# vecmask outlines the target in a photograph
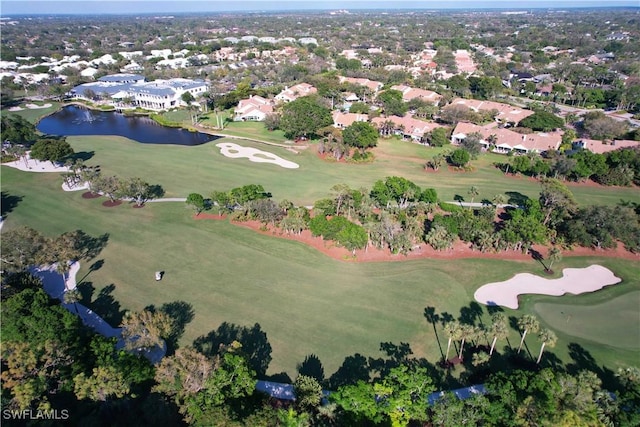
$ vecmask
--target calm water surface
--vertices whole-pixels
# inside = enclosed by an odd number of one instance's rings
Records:
[[[132,117],[125,116],[119,113],[88,110],[77,106],[68,106],[55,113],[42,119],[37,125],[37,129],[44,134],[69,136],[86,135],[115,135],[122,136],[141,143],[160,144],[171,144],[192,146],[199,145],[218,139],[218,137],[198,132],[190,132],[183,129],[165,127],[158,124],[149,118],[140,116]]]

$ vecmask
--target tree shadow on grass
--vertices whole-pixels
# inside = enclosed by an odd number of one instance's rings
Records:
[[[325,380],[324,373],[324,369],[322,363],[316,354],[311,354],[306,356],[303,362],[298,364],[297,365],[298,374],[307,376],[315,378],[320,384],[324,384]]]
[[[114,298],[112,294],[116,287],[114,284],[110,284],[99,291],[97,297],[92,301],[91,306],[94,312],[104,319],[108,323],[114,327],[116,327],[121,324],[125,311],[121,309],[120,303]]]
[[[69,159],[74,160],[79,160],[86,161],[94,157],[95,153],[95,151],[81,151],[79,152],[75,152],[73,155],[69,156]]]
[[[524,206],[525,204],[529,199],[529,197],[519,192],[511,191],[504,192],[508,198],[507,202],[508,204],[518,206]]]
[[[255,323],[253,327],[240,326],[232,323],[224,322],[219,326],[217,330],[209,332],[206,336],[200,336],[194,340],[194,347],[199,351],[207,356],[212,357],[219,354],[221,347],[229,345],[235,340],[242,344],[241,352],[246,356],[249,365],[256,373],[259,378],[263,378],[272,359],[271,355],[272,347],[268,341],[266,332],[262,331],[259,323]]]
[[[80,252],[80,258],[89,260],[97,257],[106,246],[109,239],[109,234],[107,233],[97,237],[92,237],[81,230],[77,230],[77,240],[76,247]]]
[[[587,370],[596,373],[603,383],[603,388],[610,390],[617,390],[620,386],[620,380],[616,377],[615,372],[604,366],[598,365],[590,352],[580,345],[576,343],[571,343],[568,345],[569,355],[572,358],[573,362],[567,364],[566,368],[569,373],[574,375],[583,370]]]
[[[167,350],[167,354],[169,355],[173,354],[178,347],[178,342],[184,333],[186,325],[193,320],[195,313],[192,304],[182,301],[173,301],[175,302],[166,303],[161,306],[159,310],[165,313],[173,320],[170,335],[166,338]]]
[[[346,357],[342,364],[338,369],[328,380],[328,387],[332,390],[337,390],[340,386],[355,384],[360,380],[368,382],[371,378],[368,360],[366,357],[356,352],[354,355]]]
[[[12,212],[23,199],[23,196],[18,196],[12,195],[4,191],[0,191],[0,216],[4,217],[8,213]]]

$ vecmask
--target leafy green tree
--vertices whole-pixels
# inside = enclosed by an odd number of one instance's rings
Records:
[[[333,122],[331,111],[327,108],[321,105],[316,97],[305,96],[297,99],[287,104],[283,108],[282,115],[280,121],[280,127],[284,132],[286,136],[290,138],[311,137],[318,134],[319,130],[324,127],[331,125]]]
[[[4,142],[9,142],[12,144],[19,144],[28,146],[35,142],[38,138],[35,126],[30,122],[21,116],[14,114],[3,114],[0,120],[0,139]]]
[[[428,137],[429,145],[435,147],[441,147],[450,143],[450,142],[447,136],[447,129],[443,127],[437,127],[430,132]]]
[[[132,198],[137,206],[143,206],[147,201],[157,197],[161,197],[164,191],[158,186],[153,186],[139,178],[131,178],[122,182],[122,188],[123,196]]]
[[[167,338],[173,327],[171,318],[165,313],[160,311],[154,312],[148,310],[144,310],[140,312],[130,312],[125,315],[121,324],[122,330],[122,337],[125,344],[125,348],[130,350],[151,349],[158,346],[163,348],[164,342],[163,338]]]
[[[122,197],[123,197],[125,189],[123,186],[121,179],[116,176],[99,176],[93,184],[93,190],[97,192],[102,193],[107,196],[111,202],[114,202]]]
[[[114,367],[108,366],[100,366],[93,369],[92,375],[87,377],[84,373],[78,374],[74,379],[74,390],[78,399],[89,399],[102,402],[115,398],[121,398],[128,394],[130,389],[124,378],[123,374]]]
[[[564,125],[564,120],[561,118],[549,112],[542,110],[537,110],[531,115],[520,121],[519,126],[529,128],[535,131],[551,132],[556,129],[562,128]]]
[[[190,193],[186,199],[186,203],[191,209],[195,210],[197,215],[203,211],[205,207],[204,197],[200,194],[196,193]]]
[[[467,151],[472,159],[476,159],[481,152],[482,146],[480,142],[482,139],[482,135],[477,132],[472,132],[462,141],[461,145],[463,149]]]
[[[46,239],[37,230],[27,227],[22,227],[7,231],[2,234],[2,253],[0,257],[2,261],[2,268],[8,272],[18,272],[26,270],[30,266],[39,263],[41,258],[41,254],[46,244]]]
[[[455,150],[448,156],[448,160],[453,166],[462,167],[466,166],[469,162],[471,157],[468,151],[464,149],[460,148]]]
[[[69,144],[64,138],[41,138],[32,146],[30,154],[32,158],[44,161],[50,161],[54,166],[56,162],[60,162],[65,159],[65,158],[74,154],[72,147]]]
[[[343,140],[345,144],[360,150],[363,154],[368,149],[376,146],[379,135],[377,130],[374,126],[367,122],[355,122],[343,130]]]
[[[403,100],[402,96],[402,92],[394,89],[389,89],[379,93],[377,97],[378,102],[382,104],[384,112],[387,116],[393,115],[402,117],[408,110],[408,106]]]
[[[312,377],[304,375],[298,375],[293,384],[295,396],[296,396],[296,405],[303,411],[312,413],[316,411],[320,405],[323,396],[322,387],[316,379]]]
[[[575,211],[576,206],[576,202],[572,193],[561,181],[553,178],[544,178],[541,182],[542,188],[539,199],[542,210],[544,214],[543,225],[552,224],[561,220]]]

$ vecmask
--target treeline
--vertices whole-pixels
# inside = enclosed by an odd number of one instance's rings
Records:
[[[555,252],[577,246],[601,249],[614,248],[621,241],[627,250],[634,252],[640,251],[640,207],[635,203],[622,203],[617,206],[578,206],[570,190],[559,179],[543,178],[538,200],[523,196],[509,199],[503,194],[496,194],[491,201],[485,200],[479,209],[440,201],[434,188],[422,189],[414,183],[402,177],[393,176],[376,182],[371,189],[353,189],[344,183],[331,187],[331,197],[317,200],[311,209],[296,207],[289,201],[283,200],[278,203],[259,185],[251,185],[227,191],[213,191],[209,200],[213,208],[222,213],[230,213],[235,220],[259,220],[266,226],[278,227],[286,234],[298,234],[307,229],[315,236],[334,241],[351,251],[372,246],[396,253],[407,254],[425,242],[438,251],[451,249],[458,240],[481,252],[497,252],[510,250],[526,252],[534,245],[550,245]],[[206,208],[206,199],[197,194],[199,210]],[[479,190],[474,185],[469,191],[472,203]],[[195,206],[189,197],[186,202]]]
[[[550,151],[541,156],[536,154],[512,157],[508,162],[496,164],[500,169],[506,172],[518,173],[529,176],[562,178],[574,181],[592,180],[604,185],[626,186],[635,185],[640,185],[640,148],[623,148],[603,154],[594,153],[586,149],[568,150],[564,152],[556,151]]]

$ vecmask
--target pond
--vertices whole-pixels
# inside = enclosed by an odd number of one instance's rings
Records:
[[[219,137],[197,132],[191,132],[183,129],[166,127],[158,124],[150,118],[142,116],[131,117],[115,112],[109,112],[95,111],[76,106],[66,106],[59,111],[42,119],[37,125],[37,129],[44,134],[67,136],[90,135],[115,135],[122,136],[141,143],[160,144],[171,144],[191,146],[200,145],[218,139]]]

